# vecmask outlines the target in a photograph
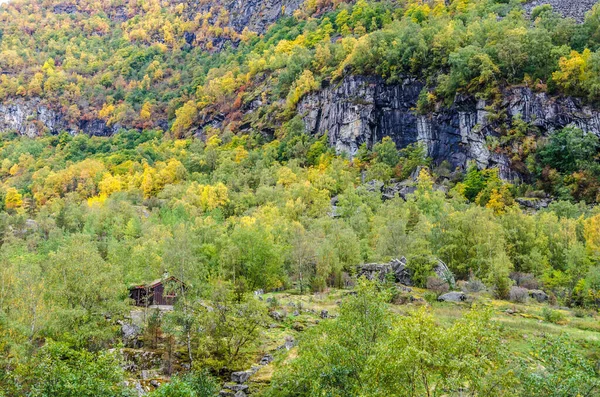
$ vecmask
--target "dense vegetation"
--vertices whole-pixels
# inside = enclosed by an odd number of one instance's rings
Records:
[[[465,174],[431,162],[421,145],[399,148],[388,138],[350,159],[334,154],[325,137],[309,136],[294,109],[301,97],[327,81],[351,73],[377,74],[393,82],[414,74],[428,82],[417,111],[425,112],[463,92],[499,101],[503,86],[525,83],[539,90],[581,96],[591,103],[598,102],[600,7],[595,6],[582,25],[560,17],[547,7],[537,8],[529,20],[517,1],[482,0],[373,2],[308,1],[291,17],[282,19],[263,35],[228,29],[226,12],[203,13],[182,2],[77,2],[77,12],[60,12],[51,1],[14,0],[0,9],[0,101],[7,102],[36,98],[58,107],[72,120],[99,118],[125,128],[109,138],[44,133],[32,140],[4,130],[0,144],[0,396],[119,396],[133,392],[122,381],[128,376],[119,364],[119,323],[130,310],[127,286],[171,274],[190,286],[172,313],[147,319],[144,342],[166,344],[166,369],[173,381],[152,393],[157,396],[210,396],[218,389],[214,378],[255,361],[258,341],[269,322],[267,306],[252,295],[255,290],[291,289],[301,294],[354,286],[357,265],[405,257],[417,287],[434,286],[433,268],[441,258],[460,282],[440,289],[455,289],[467,282],[483,286],[496,298],[518,300],[518,288],[544,288],[553,304],[596,313],[600,303],[600,211],[590,204],[599,201],[598,137],[569,127],[547,136],[524,122],[513,123],[488,142],[491,149],[505,152],[528,172],[528,184],[512,185],[500,179],[496,170],[480,170],[472,164]],[[587,359],[597,359],[598,345],[584,358],[568,339],[546,340],[526,359],[512,355],[488,309],[479,307],[455,322],[441,326],[426,308],[394,318],[389,285],[359,281],[355,294],[343,300],[338,318],[315,326],[300,343],[297,359],[281,363],[267,396],[329,396],[440,395],[598,396],[597,368]],[[407,178],[415,190],[405,198],[382,199],[381,185]],[[525,212],[514,199],[546,193],[557,198],[547,209]],[[217,112],[227,115],[221,129],[197,126]],[[262,105],[254,112],[244,112],[257,98]],[[184,371],[173,363],[184,360],[189,367]],[[548,309],[548,319],[556,323],[555,312]],[[190,45],[184,33],[196,34]]]
[[[497,122],[497,136],[487,138],[490,150],[507,154],[514,168],[538,189],[566,199],[596,203],[599,173],[594,157],[581,152],[584,161],[572,162],[565,168],[547,156],[536,156],[537,149],[546,142],[541,130],[526,123],[508,120],[494,104],[501,101],[503,87],[522,83],[538,90],[580,96],[595,104],[599,100],[597,83],[600,8],[594,7],[582,25],[559,16],[547,6],[537,7],[529,19],[518,1],[481,0],[439,1],[366,2],[308,1],[291,17],[283,18],[263,35],[230,28],[232,18],[218,1],[212,4],[159,3],[84,3],[51,5],[41,2],[15,0],[0,10],[0,99],[8,102],[40,99],[72,121],[103,119],[108,125],[145,130],[154,128],[178,139],[197,133],[208,137],[225,133],[259,134],[269,139],[286,134],[280,125],[293,117],[299,99],[325,81],[338,79],[349,73],[380,75],[393,83],[413,74],[426,82],[417,111],[426,112],[453,99],[456,93],[472,94],[490,101],[489,113]],[[224,119],[216,129],[210,121],[222,113]],[[38,133],[44,134],[44,124],[38,123]],[[574,136],[573,149],[582,147]]]
[[[406,202],[399,197],[382,202],[380,191],[360,182],[361,167],[367,167],[367,176],[391,158],[413,169],[427,160],[405,151],[398,153],[388,139],[367,153],[371,166],[334,156],[320,141],[301,134],[294,139],[308,145],[309,157],[284,159],[289,139],[261,145],[250,139],[232,136],[214,137],[206,144],[197,139],[172,140],[150,133],[122,133],[110,139],[63,135],[34,139],[5,136],[1,151],[5,188],[1,221],[2,288],[0,294],[4,377],[33,394],[40,371],[41,356],[56,354],[66,346],[100,352],[116,343],[119,328],[116,322],[127,310],[127,286],[170,273],[191,284],[183,305],[162,326],[175,342],[189,347],[188,355],[198,368],[235,367],[249,358],[252,346],[266,322],[266,308],[247,294],[254,290],[292,287],[313,291],[346,286],[357,264],[406,256],[417,282],[424,286],[438,257],[445,261],[459,280],[482,280],[499,297],[508,299],[514,272],[532,288],[540,285],[560,304],[597,308],[600,296],[599,235],[600,213],[583,205],[560,201],[535,214],[526,214],[509,198],[515,188],[501,182],[492,171],[479,172],[474,166],[447,196],[434,188],[431,174],[422,168],[414,192]],[[52,340],[59,346],[38,351],[39,342]],[[215,302],[224,312],[203,310],[205,302]],[[337,215],[332,218],[330,198],[337,195]]]

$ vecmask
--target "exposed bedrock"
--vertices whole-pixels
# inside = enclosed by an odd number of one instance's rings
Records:
[[[504,179],[518,179],[519,175],[511,170],[509,160],[503,155],[490,152],[486,140],[487,136],[497,135],[498,126],[489,120],[486,102],[470,96],[458,96],[451,106],[424,115],[418,114],[414,111],[420,93],[424,87],[423,83],[414,79],[407,79],[397,84],[387,84],[382,78],[370,76],[347,76],[340,82],[305,96],[298,105],[298,112],[303,118],[308,132],[319,135],[328,133],[330,143],[339,153],[345,152],[353,156],[364,142],[369,147],[386,136],[391,137],[400,148],[419,141],[426,146],[429,156],[438,164],[446,160],[454,167],[465,168],[469,161],[475,161],[480,168],[498,167]],[[572,124],[586,131],[600,135],[600,111],[582,104],[580,100],[569,97],[551,97],[545,93],[539,93],[525,87],[514,87],[504,90],[501,110],[505,112],[509,122],[520,115],[522,119],[538,126],[545,134]]]

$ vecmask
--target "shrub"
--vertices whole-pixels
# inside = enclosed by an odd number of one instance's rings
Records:
[[[432,276],[427,278],[427,283],[426,285],[428,290],[430,290],[437,294],[437,296],[439,296],[449,291],[449,286],[447,282],[436,276]]]
[[[573,309],[573,313],[575,317],[580,318],[584,318],[592,315],[591,314],[588,310],[587,310],[583,308],[579,307]]]
[[[274,295],[273,297],[267,300],[269,308],[273,308],[272,309],[279,307],[279,305],[280,305],[278,300]]]
[[[170,383],[163,385],[148,395],[154,397],[205,397],[214,396],[218,390],[218,385],[212,377],[202,372],[194,372],[182,377],[176,376],[172,378]]]
[[[472,278],[467,282],[463,283],[462,288],[463,292],[467,292],[474,293],[484,291],[486,288],[485,284],[480,280],[476,278]]]
[[[531,290],[532,289],[539,289],[539,284],[538,280],[536,280],[534,275],[529,273],[514,272],[510,276],[511,279],[515,281],[516,285],[523,288]]]
[[[565,319],[565,318],[564,314],[559,311],[555,310],[545,307],[542,312],[542,315],[545,321],[556,324],[558,324],[562,323]]]
[[[524,303],[527,301],[528,297],[528,290],[524,288],[514,286],[510,289],[509,293],[509,297],[510,301],[520,303]]]

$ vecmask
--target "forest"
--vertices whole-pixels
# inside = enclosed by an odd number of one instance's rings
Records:
[[[37,114],[35,134],[0,128],[0,397],[91,396],[324,396],[600,396],[600,188],[599,137],[574,125],[549,132],[523,120],[506,121],[499,107],[505,87],[525,86],[552,96],[571,96],[594,108],[600,103],[600,5],[593,6],[581,24],[543,5],[526,14],[519,0],[433,0],[365,1],[308,0],[261,33],[233,27],[227,1],[98,1],[13,0],[0,6],[0,125],[8,112],[1,107],[31,101],[61,112],[69,126],[99,120],[117,131],[109,136],[92,136],[72,130],[50,131]],[[519,180],[503,180],[496,168],[481,169],[474,161],[462,170],[431,158],[422,143],[400,147],[388,136],[353,153],[337,153],[326,136],[308,133],[296,106],[305,95],[348,75],[376,75],[393,84],[415,75],[426,83],[414,112],[427,114],[465,94],[490,101],[489,116],[498,119],[498,131],[486,141],[489,151],[505,154],[524,177]],[[171,311],[134,307],[128,288],[172,275],[187,285]],[[412,285],[402,286],[391,277],[358,277],[362,264],[388,264],[403,257]],[[226,381],[260,361],[249,381]],[[134,343],[123,336],[138,315],[142,316]],[[446,294],[462,294],[461,303],[440,302]],[[451,273],[443,278],[435,271],[441,261]],[[217,115],[224,115],[218,127],[209,122]]]

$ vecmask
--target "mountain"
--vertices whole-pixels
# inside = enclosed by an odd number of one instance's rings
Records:
[[[171,396],[194,397],[433,396],[600,396],[600,326],[600,6],[589,1],[457,0],[12,0],[0,5],[0,397],[60,397]]]
[[[592,15],[583,26],[541,7],[534,11],[535,28],[528,17],[538,2],[526,3],[527,14],[519,13],[519,6],[492,2],[474,3],[464,8],[456,2],[446,9],[437,1],[412,9],[399,8],[391,2],[349,4],[329,2],[271,1],[180,2],[127,4],[72,2],[40,3],[25,1],[5,5],[2,14],[2,41],[0,127],[30,136],[63,131],[103,136],[114,134],[121,129],[159,129],[177,136],[204,135],[207,126],[243,134],[260,133],[270,138],[293,113],[302,116],[314,134],[350,129],[343,138],[335,132],[328,137],[331,145],[354,156],[362,142],[371,146],[384,136],[391,136],[399,147],[418,142],[424,144],[437,165],[447,159],[452,167],[465,168],[472,159],[481,167],[499,167],[503,178],[513,180],[529,179],[529,174],[520,164],[511,164],[512,153],[495,153],[488,148],[488,141],[498,139],[519,114],[543,135],[572,124],[598,135],[597,114],[594,109],[595,93],[567,69],[567,63],[576,61],[566,48],[581,49],[585,35],[595,28]],[[387,91],[387,103],[344,110],[345,114],[326,114],[331,108],[359,96],[363,101]],[[481,29],[490,10],[505,18],[485,41],[469,39],[469,30]],[[593,6],[589,1],[557,2],[553,4],[558,12],[580,19]],[[451,19],[464,12],[468,17],[464,28],[449,33],[450,42],[433,43],[447,33],[432,21]],[[361,75],[380,76],[380,82],[367,78],[365,85],[376,84],[373,93],[353,91]],[[436,112],[422,115],[414,109],[422,105],[426,91]],[[322,103],[331,87],[340,85],[342,92],[335,93],[335,103]],[[503,123],[486,121],[490,113],[507,114]],[[324,90],[302,101],[298,110],[295,104],[308,92],[320,90]],[[315,113],[325,111],[326,123],[315,119]],[[347,120],[361,119],[361,126],[347,126]],[[317,94],[321,104],[305,105]],[[530,89],[518,91],[509,87],[526,85]],[[388,54],[377,54],[388,45],[392,45]],[[541,31],[551,29],[540,43]],[[411,22],[398,22],[404,13]],[[256,108],[270,109],[261,116]],[[585,103],[568,95],[582,96]],[[362,48],[370,42],[372,51]],[[354,87],[343,88],[351,80]]]

